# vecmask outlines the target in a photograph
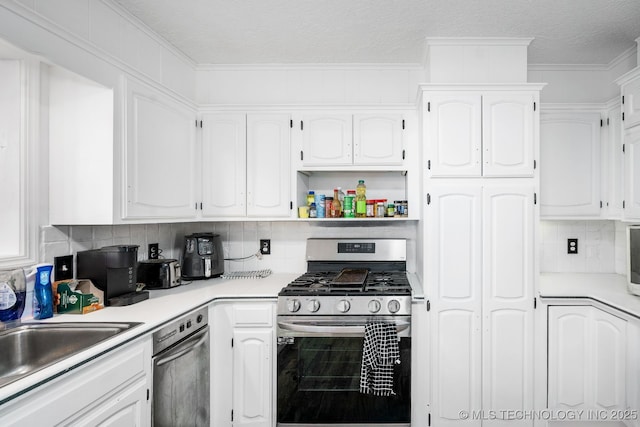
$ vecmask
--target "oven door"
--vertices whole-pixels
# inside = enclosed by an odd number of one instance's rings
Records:
[[[344,426],[362,425],[371,426],[409,426],[411,409],[410,388],[411,345],[409,316],[375,317],[376,321],[394,322],[398,331],[401,363],[394,368],[393,388],[395,396],[376,396],[360,393],[360,377],[365,324],[373,318],[364,316],[327,317],[323,316],[278,316],[277,389],[277,426],[316,426],[321,425]]]

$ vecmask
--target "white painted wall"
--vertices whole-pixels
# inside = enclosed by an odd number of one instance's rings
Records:
[[[339,65],[318,64],[305,66],[286,65],[261,66],[253,65],[199,66],[196,72],[196,102],[205,105],[253,105],[260,106],[281,105],[408,105],[414,105],[417,93],[417,88],[423,72],[420,66],[411,64],[403,65]]]

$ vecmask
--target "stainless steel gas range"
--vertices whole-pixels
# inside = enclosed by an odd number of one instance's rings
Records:
[[[277,373],[278,406],[277,419],[279,426],[317,426],[321,425],[342,426],[364,425],[371,426],[410,426],[411,287],[406,272],[406,241],[402,239],[308,239],[307,244],[307,272],[283,288],[278,296],[277,327],[278,340]],[[381,336],[369,333],[374,330],[385,330],[385,346],[389,346],[397,353],[386,369],[382,386],[374,389],[366,387],[365,377],[371,377],[368,365],[373,336],[378,342]]]

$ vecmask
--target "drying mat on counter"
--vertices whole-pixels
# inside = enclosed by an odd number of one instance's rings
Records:
[[[224,273],[221,276],[221,278],[228,279],[234,279],[257,278],[264,278],[270,275],[273,272],[269,269],[262,269],[264,270],[248,271],[239,271]]]

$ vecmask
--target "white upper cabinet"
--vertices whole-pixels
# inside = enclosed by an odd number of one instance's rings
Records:
[[[208,113],[203,115],[202,155],[202,217],[287,217],[291,214],[290,199],[290,148],[291,120],[289,114],[278,114]]]
[[[126,165],[124,181],[125,194],[124,219],[176,219],[191,218],[195,217],[196,195],[195,185],[196,167],[195,158],[196,142],[195,111],[185,105],[138,81],[128,78],[126,82],[125,133],[125,161]]]
[[[301,159],[304,166],[341,165],[347,165],[352,163],[352,116],[349,114],[336,114],[332,115],[326,114],[316,115],[303,115],[300,122],[300,130],[302,137],[302,146]]]
[[[428,139],[426,153],[427,167],[432,177],[533,177],[535,140],[534,123],[534,103],[536,99],[533,93],[493,92],[489,93],[427,92],[424,96],[426,104],[425,133]]]
[[[532,176],[534,168],[534,100],[533,95],[503,94],[482,95],[482,104],[483,176]]]
[[[637,76],[626,83],[622,87],[623,105],[623,114],[624,116],[623,123],[625,130],[640,124],[640,72]]]
[[[600,113],[568,111],[566,112],[541,113],[540,138],[540,173],[541,181],[540,185],[541,215],[548,217],[563,216],[596,217],[600,215],[601,203],[600,180],[601,154],[601,118]]]
[[[605,157],[602,182],[606,185],[606,193],[603,191],[603,198],[607,211],[607,218],[614,219],[621,219],[623,214],[624,186],[624,159],[622,135],[621,114],[621,106],[618,105],[608,110],[606,122],[607,126],[605,134],[606,140],[604,152]]]
[[[202,217],[209,217],[244,216],[246,212],[246,114],[235,113],[203,114],[202,142]]]
[[[427,157],[430,164],[431,176],[480,176],[482,172],[481,133],[482,107],[481,96],[475,95],[441,94],[443,95],[428,95],[426,135],[428,139],[427,144]]]
[[[404,160],[403,145],[403,126],[404,122],[402,114],[373,113],[365,114],[323,114],[304,114],[295,122],[300,134],[301,142],[300,160],[303,167],[360,165],[367,166],[385,166],[402,165]]]
[[[290,150],[291,128],[291,118],[289,114],[248,114],[247,119],[247,216],[258,217],[287,217],[291,215],[291,193],[290,189],[291,177]]]
[[[626,130],[624,136],[625,180],[624,220],[640,220],[640,126]]]
[[[356,114],[353,118],[353,135],[354,139],[353,150],[353,163],[359,165],[401,165],[403,162],[403,119],[402,115],[378,114]]]

